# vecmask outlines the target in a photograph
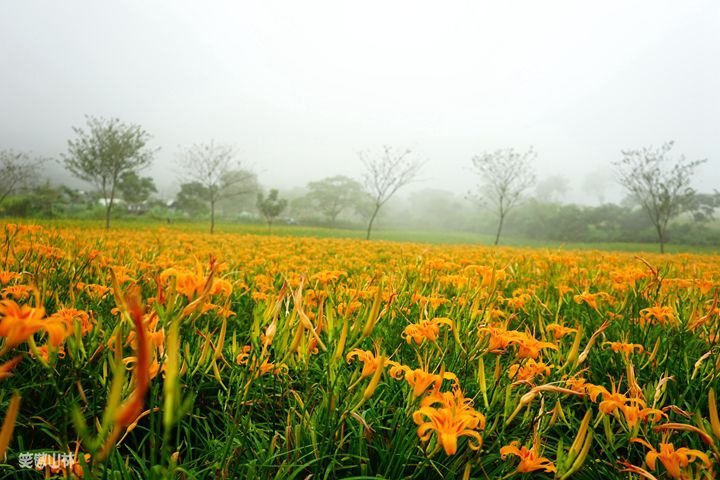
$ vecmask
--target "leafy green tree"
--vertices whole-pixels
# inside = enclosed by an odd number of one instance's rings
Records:
[[[37,186],[30,192],[34,202],[33,214],[47,218],[51,218],[57,216],[58,214],[56,206],[62,202],[63,192],[62,187],[54,186],[48,180],[45,183]],[[61,208],[59,212],[63,212]]]
[[[209,210],[207,202],[208,193],[206,187],[199,182],[189,182],[181,185],[180,190],[176,196],[175,207],[179,210],[186,213],[192,217],[197,217],[206,214]]]
[[[138,125],[121,123],[117,118],[106,119],[87,116],[87,130],[73,126],[76,138],[68,141],[68,152],[63,157],[65,167],[75,176],[96,186],[102,195],[106,212],[106,229],[110,229],[110,218],[120,180],[123,174],[140,170],[149,166],[153,160],[154,150],[147,148],[151,136]]]
[[[720,208],[720,192],[716,191],[713,193],[697,193],[686,202],[687,209],[692,215],[695,221],[702,223],[710,222],[714,217],[715,210]]]
[[[689,186],[698,166],[706,162],[705,159],[689,161],[682,155],[677,161],[671,162],[669,154],[674,145],[674,141],[668,141],[658,148],[650,147],[622,151],[623,159],[612,163],[617,168],[618,180],[635,201],[639,203],[650,219],[656,231],[661,253],[664,253],[664,247],[667,240],[667,227],[670,220],[691,209],[694,201],[695,191]]]
[[[308,192],[305,197],[309,205],[324,216],[332,226],[334,225],[339,215],[347,209],[355,207],[362,201],[366,195],[360,183],[346,176],[338,175],[339,176],[329,177],[321,180],[308,183]]]
[[[135,212],[139,212],[142,207],[142,204],[148,201],[152,193],[157,193],[157,189],[155,185],[154,180],[150,177],[139,177],[135,171],[131,171],[122,173],[118,186],[121,197],[126,203],[130,211]]]
[[[29,217],[52,218],[62,213],[62,208],[57,208],[62,206],[63,194],[63,187],[53,186],[48,180],[45,183],[36,185],[31,188],[25,189],[21,194],[9,196],[0,209],[1,214],[16,217]]]
[[[498,245],[504,222],[508,213],[515,207],[525,191],[535,184],[536,178],[532,165],[537,155],[532,147],[525,153],[517,152],[512,148],[503,149],[492,152],[485,152],[472,158],[472,162],[475,172],[482,178],[482,183],[474,197],[484,199],[494,206],[498,217],[498,222],[494,244]]]
[[[256,205],[261,214],[267,222],[269,231],[271,231],[273,222],[282,212],[288,205],[287,199],[279,199],[279,191],[276,189],[271,189],[266,198],[261,191],[257,195],[257,200]]]
[[[181,156],[181,161],[185,176],[188,180],[201,184],[205,190],[205,198],[210,210],[210,233],[214,233],[216,209],[218,202],[224,198],[251,193],[255,190],[254,174],[241,166],[240,162],[235,159],[236,153],[233,147],[229,145],[219,145],[213,141],[203,144],[195,144],[183,152]]]

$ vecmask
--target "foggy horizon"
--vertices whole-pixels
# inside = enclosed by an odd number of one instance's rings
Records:
[[[140,125],[153,136],[151,146],[160,148],[153,166],[142,173],[154,178],[162,195],[179,189],[177,155],[183,146],[210,141],[234,145],[244,166],[254,170],[263,186],[283,190],[304,187],[307,182],[335,175],[361,178],[362,166],[356,152],[386,145],[411,148],[426,164],[419,178],[405,193],[427,188],[451,191],[461,198],[481,180],[471,173],[471,157],[482,152],[511,147],[523,151],[532,145],[539,154],[535,166],[539,179],[561,175],[572,183],[564,202],[596,204],[599,189],[608,200],[617,201],[623,196],[612,175],[611,162],[621,159],[620,150],[676,141],[671,157],[708,158],[693,182],[698,191],[711,191],[719,186],[717,124],[720,45],[715,39],[720,4],[712,2],[608,2],[601,6],[564,2],[540,5],[529,2],[432,4],[412,2],[340,4],[334,2],[238,4],[231,2],[195,4],[125,2],[111,5],[84,1],[58,2],[3,3],[0,19],[4,73],[1,79],[4,114],[0,120],[0,146],[58,159],[73,135],[72,126],[85,127],[85,115],[111,117]],[[52,178],[63,174],[60,165],[48,169]]]

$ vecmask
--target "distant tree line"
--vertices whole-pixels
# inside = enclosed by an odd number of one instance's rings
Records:
[[[564,242],[633,242],[648,243],[659,242],[656,227],[646,212],[632,204],[619,205],[610,203],[597,206],[580,206],[573,204],[562,204],[534,199],[530,199],[517,210],[507,225],[506,232],[515,237]],[[669,242],[678,244],[699,245],[720,245],[720,228],[712,220],[701,213],[696,215],[690,212],[679,216],[663,230],[663,245]],[[707,207],[717,208],[720,204],[716,195],[704,195],[697,201]]]
[[[152,164],[157,149],[150,148],[151,135],[141,127],[114,119],[86,117],[86,127],[73,127],[74,134],[59,161],[75,176],[93,186],[86,192],[41,180],[41,166],[50,159],[41,159],[24,152],[0,149],[0,215],[13,216],[96,218],[101,211],[107,229],[115,216],[134,216],[170,222],[186,219],[207,219],[212,234],[218,217],[226,221],[265,222],[269,229],[280,220],[328,227],[365,228],[368,240],[376,223],[380,217],[407,228],[478,231],[493,234],[495,244],[499,244],[503,233],[518,237],[569,242],[657,242],[662,252],[668,242],[694,244],[720,244],[720,230],[713,214],[720,205],[720,193],[698,193],[690,186],[698,168],[707,160],[671,159],[673,143],[620,151],[619,159],[612,162],[618,183],[628,194],[623,204],[605,204],[593,207],[562,203],[552,195],[564,189],[562,176],[538,185],[535,164],[537,154],[532,147],[523,152],[510,148],[477,154],[469,162],[480,183],[462,199],[456,193],[430,189],[411,194],[412,208],[402,208],[394,198],[398,191],[417,180],[425,162],[410,149],[386,145],[377,150],[367,150],[357,153],[365,172],[360,181],[340,174],[309,182],[302,192],[289,192],[284,199],[276,188],[264,192],[254,172],[239,161],[234,147],[209,141],[184,148],[177,156],[182,182],[174,199],[159,199],[154,179],[141,173]]]

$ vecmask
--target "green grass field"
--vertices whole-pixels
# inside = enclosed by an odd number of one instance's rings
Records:
[[[429,230],[384,229],[380,228],[373,231],[371,240],[378,240],[400,242],[414,242],[435,244],[480,245],[493,245],[494,235],[469,232]],[[364,239],[366,234],[365,230],[282,225],[273,225],[271,232],[266,225],[254,224],[218,223],[215,232],[260,235],[295,236],[302,237]],[[593,250],[647,253],[658,253],[657,244],[621,242],[603,243],[552,242],[507,236],[501,238],[501,246],[524,247],[570,250]],[[170,224],[144,219],[122,219],[113,222],[113,228],[159,228],[189,232],[206,232],[209,225],[205,222],[175,222]],[[38,224],[52,226],[70,226],[82,228],[102,228],[102,222],[98,220],[37,220]],[[667,253],[695,253],[714,254],[720,251],[718,247],[676,244],[666,244]]]

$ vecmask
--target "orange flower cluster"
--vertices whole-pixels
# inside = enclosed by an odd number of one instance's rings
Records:
[[[442,392],[434,391],[422,399],[420,408],[413,413],[413,420],[418,426],[417,433],[422,442],[427,442],[435,433],[437,444],[442,447],[447,455],[452,455],[456,453],[458,446],[458,438],[463,437],[469,437],[468,446],[474,450],[479,450],[482,445],[482,437],[480,433],[485,427],[486,417],[472,407],[472,400],[466,398],[459,387],[450,392]]]
[[[500,327],[484,327],[480,329],[481,335],[485,333],[489,336],[489,340],[488,351],[494,353],[504,353],[508,346],[515,345],[518,347],[517,356],[520,358],[530,358],[536,361],[542,349],[551,349],[556,350],[559,348],[555,343],[540,341],[528,333],[514,330],[510,330]]]
[[[452,321],[447,318],[435,318],[431,320],[423,320],[416,324],[408,325],[403,331],[402,336],[407,342],[409,345],[413,340],[418,346],[425,340],[435,343],[438,337],[441,325],[446,325],[452,328]]]

